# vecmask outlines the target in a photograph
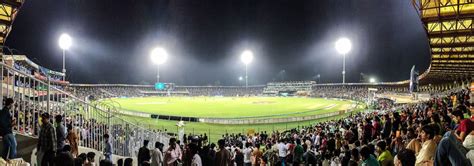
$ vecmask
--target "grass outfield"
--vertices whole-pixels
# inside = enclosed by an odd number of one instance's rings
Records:
[[[277,97],[254,97],[246,98],[224,97],[146,97],[142,98],[116,98],[103,100],[102,102],[107,102],[120,107],[125,110],[143,112],[155,114],[167,115],[201,117],[220,117],[224,118],[241,117],[249,118],[262,116],[281,117],[302,116],[319,114],[347,109],[352,107],[354,103],[351,101],[332,100],[320,98],[297,98],[289,97],[285,98]],[[194,122],[186,122],[185,133],[202,134],[207,133],[213,142],[220,138],[224,133],[246,133],[249,131],[266,131],[270,133],[272,131],[282,131],[293,128],[310,125],[315,123],[332,119],[340,118],[347,115],[314,120],[284,123],[264,124],[234,125],[213,124]],[[162,120],[147,118],[125,115],[116,115],[120,118],[135,124],[151,129],[155,129],[166,130],[171,133],[177,133],[176,121]],[[358,111],[362,110],[363,105],[359,105]]]
[[[142,112],[154,114],[194,117],[232,118],[241,117],[251,117],[270,116],[274,117],[303,116],[318,114],[347,109],[352,107],[353,102],[349,101],[332,100],[320,98],[272,97],[187,97],[145,97],[141,98],[115,98],[102,101],[106,103],[110,103],[124,110]]]
[[[215,142],[220,139],[223,134],[228,133],[246,133],[251,130],[256,132],[263,131],[267,131],[267,133],[271,133],[273,131],[284,131],[293,128],[304,126],[312,125],[319,122],[342,118],[349,115],[349,114],[314,120],[295,122],[284,123],[264,124],[242,125],[231,125],[211,124],[195,122],[185,122],[185,133],[202,134],[206,133],[210,137],[211,141]],[[159,120],[148,118],[137,117],[127,116],[120,116],[120,118],[124,119],[132,123],[147,127],[147,128],[152,129],[166,130],[171,133],[177,133],[177,129],[176,125],[177,121]],[[362,105],[353,112],[354,113],[364,110]]]

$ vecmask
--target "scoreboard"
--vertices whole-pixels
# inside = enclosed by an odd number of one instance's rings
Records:
[[[161,90],[159,91],[166,90],[172,90],[174,88],[174,84],[173,83],[169,83],[157,82],[156,84],[155,82],[154,88],[155,86],[155,90]]]

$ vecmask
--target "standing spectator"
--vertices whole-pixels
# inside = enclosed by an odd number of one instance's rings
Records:
[[[296,142],[296,146],[294,150],[294,152],[293,165],[297,166],[303,163],[303,158],[304,150],[302,146],[301,147],[301,143],[300,139],[297,139]]]
[[[251,146],[251,143],[247,142],[246,141],[245,148],[243,151],[244,161],[244,166],[251,166],[251,154],[252,150],[250,146]]]
[[[14,124],[14,120],[13,120],[10,112],[12,109],[14,104],[14,100],[11,98],[7,98],[5,101],[5,105],[0,113],[0,136],[2,136],[3,146],[4,144],[2,155],[2,157],[6,160],[12,159],[16,157],[16,147],[17,145],[15,137],[13,134],[12,129],[12,124]]]
[[[63,151],[62,150],[65,144],[66,138],[66,131],[64,125],[62,123],[62,116],[60,115],[56,115],[55,118],[56,130],[57,152]]]
[[[57,146],[56,145],[57,141],[56,140],[55,128],[53,126],[50,122],[50,116],[48,113],[44,113],[41,115],[41,119],[42,125],[40,131],[37,148],[37,150],[40,154],[40,156],[43,156],[41,160],[41,166],[51,166],[53,165],[53,161],[55,154]]]
[[[369,142],[373,139],[372,138],[373,127],[370,121],[370,119],[366,119],[364,123],[363,132],[364,140],[367,140],[365,141]]]
[[[197,145],[192,143],[190,145],[189,143],[189,148],[192,155],[193,155],[192,159],[191,166],[202,166],[202,162],[200,156],[198,154],[198,149],[199,149]]]
[[[176,138],[170,138],[169,142],[169,146],[165,153],[165,165],[169,165],[172,166],[177,164],[181,162],[182,156],[181,148],[179,146],[177,142],[176,144]]]
[[[225,141],[224,139],[220,139],[218,142],[219,150],[216,154],[215,165],[218,166],[233,166],[233,163],[231,161],[231,156],[230,152],[226,149],[225,148]]]
[[[151,155],[151,166],[161,166],[163,162],[163,155],[160,149],[161,149],[160,146],[161,148],[161,144],[160,142],[156,142],[155,145],[155,149],[152,150]]]
[[[67,136],[66,138],[69,143],[69,144],[71,147],[71,154],[74,156],[72,157],[77,157],[78,153],[78,146],[79,138],[76,132],[73,128],[72,125],[68,125],[67,127],[68,133],[67,131]]]
[[[144,140],[143,146],[139,149],[137,160],[138,160],[138,165],[141,166],[145,163],[149,163],[150,158],[151,158],[149,149],[147,147],[149,142],[148,140]]]
[[[242,145],[239,145],[235,150],[235,154],[234,159],[237,166],[244,166],[244,154],[242,152]]]
[[[384,121],[384,125],[383,129],[382,134],[383,139],[385,139],[389,138],[391,132],[392,124],[390,117],[387,113],[386,115],[383,116]]]
[[[109,135],[108,134],[104,134],[104,151],[103,153],[105,157],[105,160],[112,161],[112,146],[109,139]]]
[[[279,141],[278,147],[278,151],[280,152],[278,152],[280,160],[282,166],[285,166],[286,164],[286,158],[288,149],[286,145],[283,142],[281,138]]]
[[[254,149],[253,147],[252,154],[252,159],[253,157],[252,165],[257,166],[259,166],[261,162],[263,154],[262,151],[260,151],[259,147],[261,146],[258,144],[257,143]]]

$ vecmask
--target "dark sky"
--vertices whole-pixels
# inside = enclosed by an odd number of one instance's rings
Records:
[[[235,85],[239,83],[237,77],[244,75],[245,69],[240,60],[240,54],[245,48],[254,51],[255,59],[249,67],[249,84],[263,84],[269,81],[281,79],[278,73],[285,69],[285,80],[309,80],[319,73],[323,82],[341,82],[342,58],[334,49],[334,43],[340,37],[345,36],[351,39],[353,47],[346,60],[346,82],[359,82],[360,72],[373,76],[382,81],[395,81],[408,79],[411,66],[415,64],[421,73],[428,67],[430,59],[428,41],[420,20],[410,0],[60,0],[27,0],[14,23],[13,29],[7,40],[6,45],[17,50],[42,66],[58,71],[62,69],[62,56],[57,41],[61,33],[68,32],[73,38],[73,46],[67,53],[66,64],[69,79],[74,83],[153,83],[156,79],[156,66],[151,63],[149,56],[151,49],[157,46],[165,47],[170,56],[167,62],[160,67],[162,81],[176,83],[180,85],[206,85],[218,82],[222,85]]]

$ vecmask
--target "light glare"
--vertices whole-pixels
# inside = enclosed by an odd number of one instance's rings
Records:
[[[375,83],[376,81],[376,79],[374,78],[370,78],[369,81],[371,83]]]
[[[167,58],[168,58],[168,54],[167,54],[166,50],[160,47],[156,48],[154,48],[151,52],[150,54],[152,62],[158,65],[160,65],[166,62]]]
[[[245,64],[246,64],[246,65],[251,63],[253,59],[253,55],[252,51],[248,50],[246,50],[242,53],[241,57],[241,61]]]
[[[61,35],[58,42],[61,49],[66,50],[68,50],[72,44],[72,40],[70,36],[67,34],[65,33]]]
[[[336,41],[335,46],[336,50],[341,54],[345,55],[346,54],[350,51],[352,46],[350,40],[347,38],[343,37]]]

